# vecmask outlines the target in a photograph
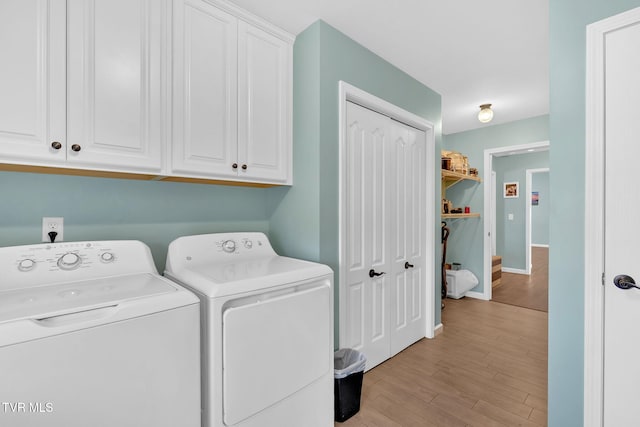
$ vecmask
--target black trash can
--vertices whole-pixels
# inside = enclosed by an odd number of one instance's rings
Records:
[[[360,408],[360,404],[363,374],[366,362],[366,358],[363,353],[352,349],[340,349],[334,353],[334,407],[335,421],[340,422],[345,421],[357,413]]]

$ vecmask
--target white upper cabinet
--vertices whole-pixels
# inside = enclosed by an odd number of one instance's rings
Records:
[[[162,168],[162,152],[165,122],[163,115],[165,104],[163,89],[163,38],[168,29],[166,23],[166,1],[150,0],[68,0],[68,49],[67,53],[68,73],[68,116],[67,159],[70,164],[79,167],[101,168],[145,172],[160,172]]]
[[[165,102],[163,96],[163,39],[167,29],[166,0],[1,0],[0,5],[0,55],[4,59],[0,71],[0,162],[114,171],[160,173],[162,168],[163,127],[166,122],[162,117]]]
[[[64,0],[1,0],[0,5],[0,57],[3,61],[0,70],[0,162],[19,163],[60,163],[65,161],[65,152],[61,149],[66,143],[66,103],[65,44],[66,36],[65,19],[66,9]]]
[[[202,0],[174,0],[174,111],[174,125],[171,172],[175,175],[280,184],[291,184],[291,118],[292,50],[293,37],[224,2],[214,7],[215,2]]]
[[[283,183],[290,183],[291,129],[290,116],[291,66],[291,44],[243,21],[239,21],[238,38],[238,158],[240,176],[252,179],[262,179]]]
[[[172,173],[213,176],[233,176],[237,171],[231,167],[237,161],[236,145],[237,130],[237,18],[201,0],[181,0],[174,3],[174,97],[173,101],[174,123],[172,158]]]
[[[0,137],[0,164],[53,167],[106,172],[143,174],[150,178],[224,180],[263,184],[291,184],[291,134],[292,48],[294,37],[226,1],[210,0],[0,0]]]

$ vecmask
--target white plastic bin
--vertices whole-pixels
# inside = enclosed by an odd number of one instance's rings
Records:
[[[462,298],[466,292],[474,288],[479,282],[476,276],[471,271],[462,269],[464,270],[446,270],[447,286],[447,297],[457,299]]]

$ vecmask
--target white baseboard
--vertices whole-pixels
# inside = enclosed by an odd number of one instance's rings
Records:
[[[502,272],[517,274],[528,275],[530,274],[525,270],[523,269],[517,269],[505,267],[502,267]]]
[[[441,323],[434,328],[434,337],[436,337],[441,334],[442,334],[444,329],[444,325]]]
[[[465,293],[464,296],[476,299],[487,300],[483,292],[469,291]]]
[[[549,248],[549,244],[531,244],[531,247],[536,247]]]

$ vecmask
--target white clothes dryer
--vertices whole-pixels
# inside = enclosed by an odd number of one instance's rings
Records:
[[[237,426],[242,427],[333,427],[333,273],[329,266],[276,255],[264,233],[221,233],[182,237],[171,243],[169,247],[165,275],[196,293],[200,297],[202,310],[203,427]]]
[[[0,425],[15,427],[200,427],[199,301],[193,294],[158,274],[147,246],[138,241],[102,241],[98,242],[69,242],[0,248]]]

